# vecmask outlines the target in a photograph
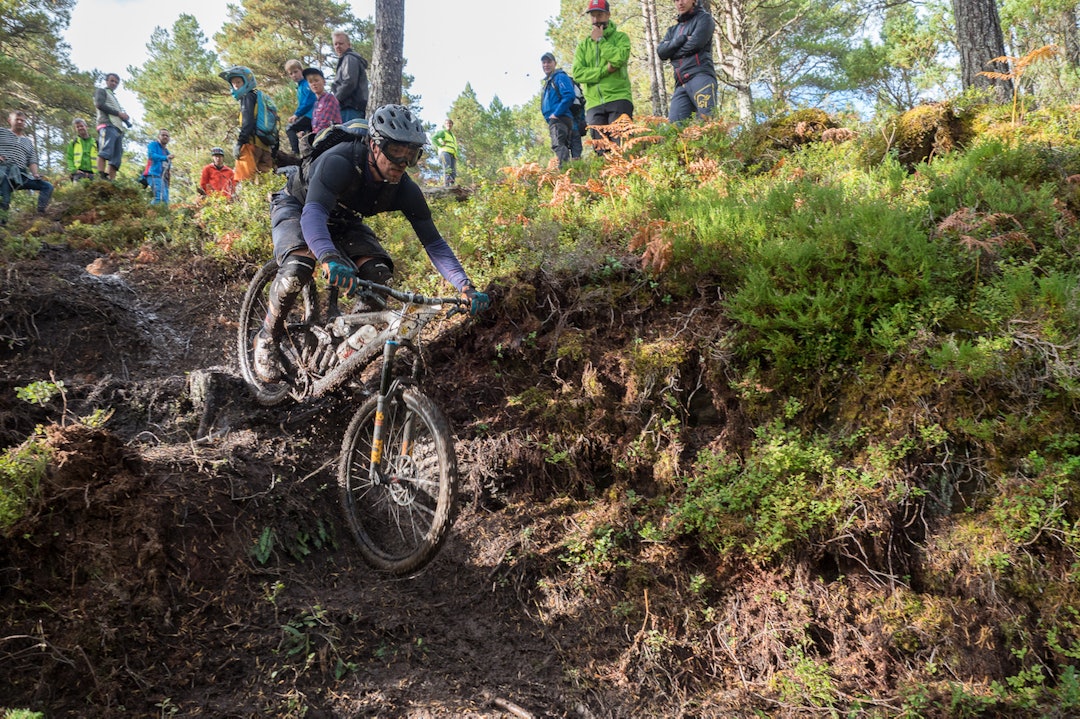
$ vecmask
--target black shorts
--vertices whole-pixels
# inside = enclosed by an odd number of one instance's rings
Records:
[[[276,192],[271,198],[271,227],[275,260],[280,264],[290,253],[309,249],[304,239],[300,223],[303,207],[300,202],[285,192]],[[373,230],[358,218],[351,219],[331,218],[329,229],[336,248],[343,256],[353,260],[362,257],[374,257],[385,261],[392,271],[394,263],[379,241]]]

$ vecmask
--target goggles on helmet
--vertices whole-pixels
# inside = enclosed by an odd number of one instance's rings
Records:
[[[400,167],[414,166],[418,163],[422,153],[422,147],[391,141],[385,141],[380,145],[380,150],[385,157],[392,163]]]

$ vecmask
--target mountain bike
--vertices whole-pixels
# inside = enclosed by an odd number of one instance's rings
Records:
[[[439,408],[420,388],[422,330],[432,321],[462,312],[470,302],[458,297],[428,297],[359,279],[361,300],[380,309],[342,314],[337,311],[334,292],[329,293],[326,313],[322,310],[314,280],[306,284],[285,322],[285,332],[279,344],[285,379],[268,385],[255,375],[253,343],[269,307],[270,285],[279,270],[276,261],[270,261],[258,271],[247,289],[241,308],[238,335],[238,352],[241,374],[258,403],[270,407],[290,400],[306,402],[361,380],[362,372],[381,358],[377,388],[357,409],[345,432],[338,461],[339,496],[347,523],[364,559],[373,567],[396,574],[411,574],[426,565],[437,553],[453,521],[458,482],[456,457],[450,425]],[[395,372],[397,352],[404,347],[413,354],[410,373]]]

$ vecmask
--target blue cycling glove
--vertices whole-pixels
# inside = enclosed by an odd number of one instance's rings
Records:
[[[321,261],[324,277],[330,285],[338,288],[351,297],[356,291],[355,287],[357,278],[353,267],[337,255],[324,255]]]
[[[472,286],[467,285],[462,291],[463,296],[470,301],[470,315],[474,316],[490,308],[491,302],[489,296],[485,293],[476,291]]]

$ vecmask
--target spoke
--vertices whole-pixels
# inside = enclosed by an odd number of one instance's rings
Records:
[[[403,473],[396,473],[391,475],[392,478],[402,483],[408,483],[412,485],[437,488],[439,486],[439,482],[416,476],[410,476]],[[429,492],[427,496],[432,496]]]

